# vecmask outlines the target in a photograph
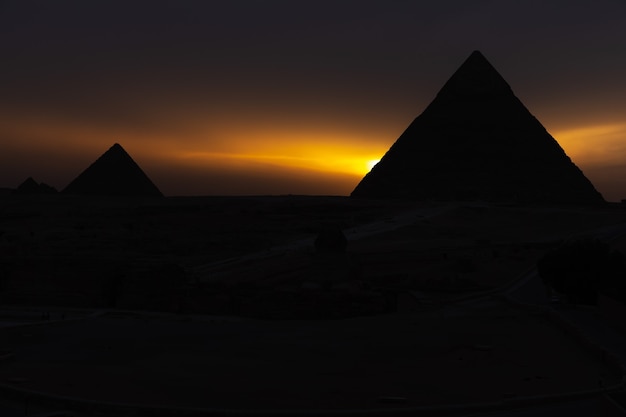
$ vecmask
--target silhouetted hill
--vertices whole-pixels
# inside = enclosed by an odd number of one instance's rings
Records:
[[[131,196],[163,196],[159,190],[123,148],[116,143],[75,179],[63,190],[64,193],[71,194],[104,195]]]
[[[352,193],[353,197],[378,198],[397,198],[451,200],[474,200],[558,203],[595,203],[604,201],[601,195],[534,116],[530,113],[515,95],[508,84],[478,50],[474,51],[446,83],[431,104],[409,126],[374,168],[365,176]]]

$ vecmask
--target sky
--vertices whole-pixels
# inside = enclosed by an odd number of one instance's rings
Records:
[[[480,50],[511,86],[517,96],[552,135],[609,202],[626,198],[626,0],[438,0],[297,0],[161,1],[153,0],[0,0],[0,187],[15,187],[29,176],[61,190],[114,143],[120,143],[165,195],[275,195],[282,194],[347,195],[411,122],[432,101],[440,88],[473,50]]]

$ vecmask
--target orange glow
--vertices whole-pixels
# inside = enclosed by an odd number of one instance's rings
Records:
[[[571,158],[575,162],[592,165],[622,163],[626,160],[626,123],[608,123],[588,126],[582,126],[554,132],[553,135]]]
[[[366,155],[364,156],[352,155],[349,148],[338,154],[335,150],[326,151],[321,147],[304,147],[301,151],[289,154],[253,153],[248,154],[238,153],[198,152],[187,152],[176,155],[180,160],[197,164],[239,165],[249,163],[263,164],[286,169],[300,169],[330,173],[353,174],[359,176],[365,175],[377,161]],[[301,156],[303,152],[307,156]]]
[[[30,175],[61,189],[115,142],[121,143],[166,195],[217,194],[323,194],[348,195],[362,177],[371,170],[401,133],[397,128],[388,128],[375,131],[356,122],[352,127],[320,124],[314,126],[295,123],[293,117],[284,123],[246,119],[248,123],[237,123],[230,119],[219,120],[196,117],[185,118],[174,113],[163,117],[167,123],[150,125],[94,123],[32,115],[16,114],[5,108],[4,117],[0,121],[0,153],[4,158],[0,172],[3,176],[3,186],[16,186]],[[615,179],[625,169],[609,167],[626,167],[626,123],[609,122],[578,126],[568,125],[549,131],[568,154],[605,196],[613,200],[626,196]]]
[[[371,136],[347,135],[343,132],[334,132],[330,129],[302,132],[273,128],[257,129],[259,126],[239,126],[235,129],[225,126],[213,126],[211,130],[199,123],[180,132],[175,129],[156,129],[152,131],[138,128],[86,125],[70,121],[52,120],[44,118],[21,118],[17,116],[0,122],[0,130],[7,139],[0,146],[0,151],[7,155],[12,153],[27,161],[22,161],[14,179],[6,186],[14,186],[28,176],[34,176],[61,189],[115,142],[119,142],[167,195],[191,194],[216,192],[233,194],[250,192],[263,193],[306,193],[347,195],[383,153],[388,145],[378,143]],[[223,184],[231,181],[238,182],[239,186],[230,188]],[[246,184],[254,181],[259,184],[256,188]]]
[[[623,179],[626,174],[626,123],[600,123],[553,131],[553,136],[574,162],[584,173],[606,200],[611,201],[619,201],[626,198],[626,183]]]
[[[377,163],[380,162],[380,159],[370,159],[372,160],[368,160],[366,164],[368,169],[368,172],[372,170]]]

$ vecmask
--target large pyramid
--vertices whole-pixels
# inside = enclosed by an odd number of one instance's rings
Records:
[[[604,201],[601,195],[534,116],[530,113],[512,91],[507,83],[479,51],[474,51],[446,83],[429,106],[409,126],[372,170],[365,176],[352,193],[352,197],[375,198],[398,198],[444,200],[477,200],[511,202],[566,203],[592,203]]]
[[[116,143],[68,185],[62,192],[69,194],[104,195],[117,196],[163,196],[159,190],[123,148]]]

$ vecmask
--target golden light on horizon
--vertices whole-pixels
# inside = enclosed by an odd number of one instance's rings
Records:
[[[575,163],[582,163],[595,165],[600,164],[609,164],[623,161],[626,156],[626,123],[606,123],[604,124],[582,126],[554,132],[553,136],[559,143]]]
[[[358,133],[346,134],[328,128],[304,133],[280,128],[261,130],[255,130],[248,127],[218,132],[219,140],[213,140],[209,143],[194,142],[196,146],[173,150],[167,149],[169,155],[174,157],[181,164],[190,164],[194,166],[210,165],[233,169],[249,170],[253,168],[260,169],[264,168],[275,171],[295,171],[300,170],[330,174],[336,173],[360,177],[364,176],[378,160],[381,154],[386,150],[386,146],[382,145],[371,137],[362,137]]]
[[[107,125],[16,113],[0,120],[0,132],[6,137],[0,150],[6,155],[14,155],[6,164],[4,186],[15,186],[26,177],[36,175],[37,179],[61,188],[116,142],[121,144],[142,168],[166,187],[168,193],[211,193],[219,184],[237,181],[243,185],[244,179],[259,185],[253,191],[279,193],[283,190],[295,193],[323,193],[346,194],[375,166],[397,137],[397,132],[353,130],[332,125],[309,127],[274,124],[207,124],[203,119],[187,123],[173,119],[166,125],[127,126],[122,124]],[[571,158],[607,194],[617,196],[620,191],[613,185],[616,174],[609,167],[626,166],[626,123],[618,120],[577,125],[561,125],[561,129],[549,129],[552,135]],[[233,193],[245,193],[248,189],[233,187]]]
[[[368,172],[372,170],[377,163],[380,162],[380,159],[371,159],[367,161]]]
[[[271,166],[276,169],[295,170],[299,169],[329,173],[350,174],[360,176],[367,174],[379,160],[366,156],[353,155],[349,152],[339,154],[335,153],[328,153],[316,148],[307,152],[306,156],[290,154],[219,152],[204,152],[200,151],[179,153],[178,158],[183,162],[195,164],[209,164],[235,168],[239,166],[263,165]]]

